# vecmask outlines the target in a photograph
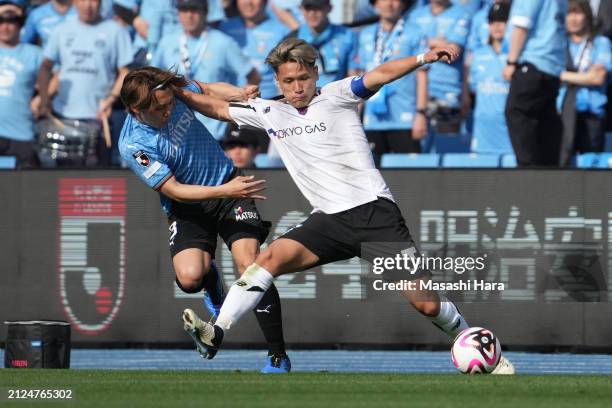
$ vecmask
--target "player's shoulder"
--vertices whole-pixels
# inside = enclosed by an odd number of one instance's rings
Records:
[[[344,89],[351,88],[354,81],[359,81],[361,77],[355,76],[351,76],[335,81],[333,81],[327,84],[320,89],[320,94],[325,96],[343,93]]]
[[[139,150],[145,150],[149,152],[157,150],[157,140],[156,135],[157,131],[152,128],[145,126],[137,120],[129,113],[124,122],[121,132],[118,145],[119,151],[122,157],[126,157]]]

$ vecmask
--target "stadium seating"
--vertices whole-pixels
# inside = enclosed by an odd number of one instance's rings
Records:
[[[500,161],[500,155],[496,154],[487,154],[465,153],[450,153],[444,155],[442,158],[442,167],[449,168],[495,168],[499,167]]]
[[[0,156],[0,169],[15,169],[16,167],[16,157],[12,156]]]
[[[255,159],[255,164],[257,168],[283,168],[285,167],[280,157],[276,156],[270,156],[264,153],[265,154],[258,154]]]
[[[501,158],[501,167],[504,168],[515,168],[517,167],[517,163],[516,156],[513,154],[503,154]]]
[[[577,156],[577,168],[599,168],[601,169],[606,168],[612,168],[612,153],[588,153]]]
[[[440,163],[440,155],[436,154],[416,154],[412,153],[410,154],[383,154],[381,160],[381,168],[437,168]]]

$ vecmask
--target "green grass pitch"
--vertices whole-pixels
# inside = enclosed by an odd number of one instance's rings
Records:
[[[394,374],[295,373],[279,376],[266,376],[252,372],[162,371],[68,370],[5,370],[0,370],[0,407],[50,407],[54,406],[85,407],[263,407],[363,407],[372,408],[397,406],[418,407],[555,407],[612,407],[612,376],[566,376],[544,375],[490,376]],[[7,400],[8,389],[70,389],[73,393],[73,400]]]

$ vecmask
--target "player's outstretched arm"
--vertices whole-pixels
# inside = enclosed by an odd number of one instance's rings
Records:
[[[211,83],[204,83],[198,82],[198,84],[203,91],[204,94],[209,96],[229,102],[245,101],[249,99],[259,96],[259,89],[257,85],[248,85],[242,88],[226,83],[221,82]]]
[[[414,71],[423,65],[434,63],[440,61],[450,63],[454,62],[459,56],[455,47],[450,47],[436,48],[426,53],[415,56],[407,57],[387,62],[366,73],[363,78],[365,87],[372,92],[376,92],[384,85],[394,81]]]
[[[175,95],[190,107],[200,113],[211,118],[228,122],[233,120],[229,113],[229,102],[204,94],[195,93],[185,89],[175,89]]]
[[[265,188],[265,180],[255,180],[253,176],[237,176],[230,181],[222,185],[216,186],[211,186],[191,185],[179,183],[173,176],[161,186],[160,192],[173,200],[181,202],[189,202],[200,201],[219,198],[243,198],[266,199],[261,193]]]

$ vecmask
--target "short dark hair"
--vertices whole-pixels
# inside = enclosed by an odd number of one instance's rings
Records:
[[[131,71],[125,78],[121,89],[120,96],[122,101],[130,113],[134,113],[134,109],[141,110],[146,110],[151,106],[154,100],[154,91],[169,88],[179,88],[187,86],[189,82],[182,76],[171,70],[162,70],[158,68],[148,66]]]

